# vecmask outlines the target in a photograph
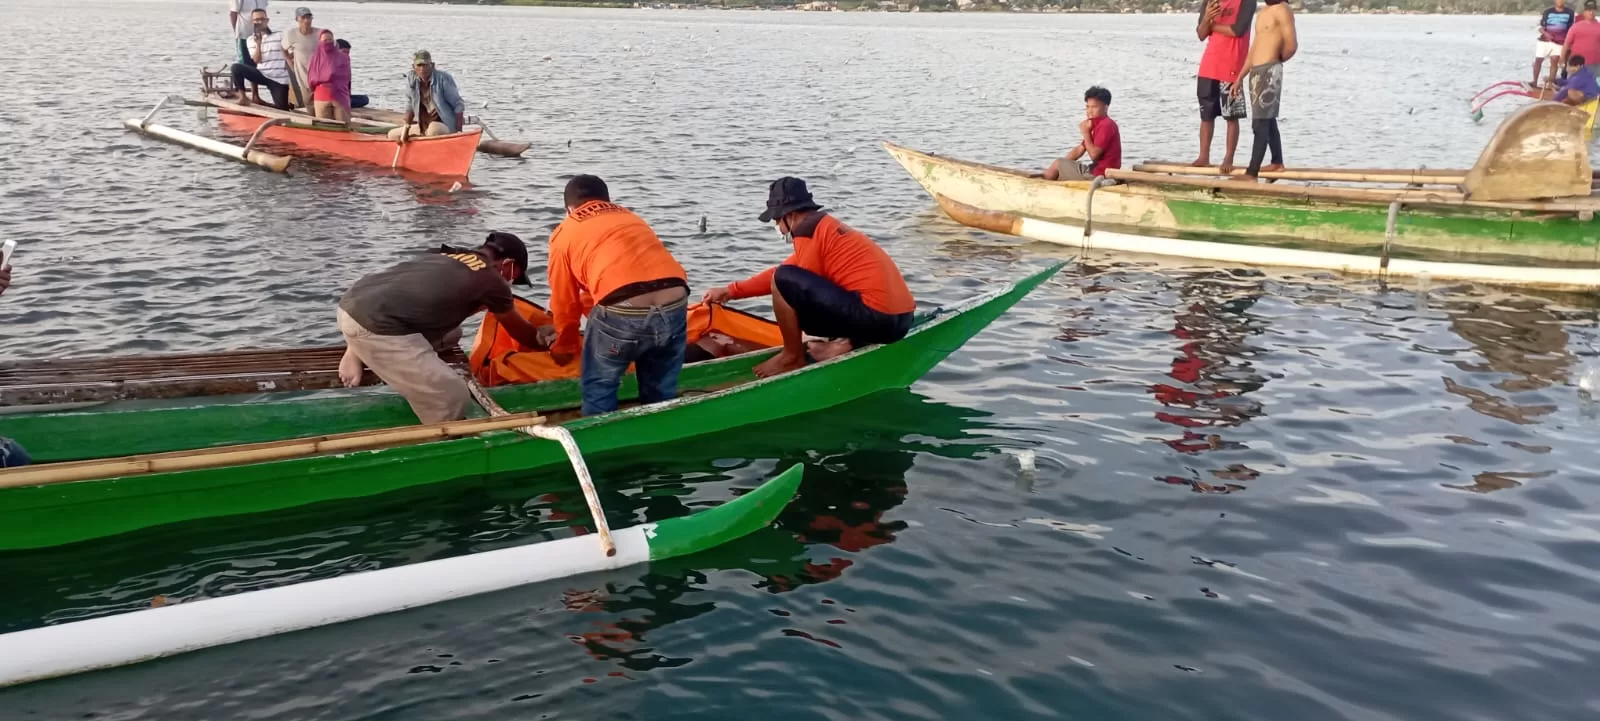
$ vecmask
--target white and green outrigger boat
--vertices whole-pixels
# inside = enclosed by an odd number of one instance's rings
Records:
[[[1536,103],[1507,118],[1471,170],[1406,170],[1304,169],[1262,174],[1263,184],[1239,182],[1211,169],[1155,162],[1110,172],[1099,181],[1046,181],[1039,174],[947,158],[885,142],[886,149],[935,199],[952,219],[972,227],[1090,250],[1143,253],[1264,266],[1319,268],[1358,274],[1428,275],[1439,278],[1585,292],[1600,291],[1600,200],[1583,133],[1586,113],[1557,103]]]
[[[196,650],[358,619],[583,573],[608,570],[695,553],[741,537],[768,526],[795,495],[802,478],[802,466],[796,465],[725,505],[681,517],[611,531],[596,513],[597,533],[261,590],[26,630],[0,635],[0,687],[141,662]]]

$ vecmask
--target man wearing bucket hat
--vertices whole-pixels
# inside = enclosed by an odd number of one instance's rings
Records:
[[[438,356],[438,350],[459,343],[461,323],[485,308],[515,340],[530,348],[547,348],[553,333],[549,327],[536,328],[514,309],[511,282],[526,286],[527,252],[522,240],[511,233],[491,232],[482,246],[472,250],[446,246],[359,279],[341,298],[337,312],[338,326],[348,346],[338,372],[346,387],[360,384],[363,364],[406,399],[422,423],[436,423],[463,418],[471,396],[466,380]]]
[[[402,126],[389,132],[390,139],[404,142],[411,135],[434,136],[460,132],[465,123],[464,104],[452,75],[436,68],[428,50],[419,50],[413,56],[413,72],[408,79],[408,101]]]
[[[708,291],[703,299],[710,304],[770,294],[784,343],[783,351],[754,368],[757,376],[770,377],[868,345],[896,342],[910,331],[916,304],[897,266],[885,251],[863,234],[839,222],[815,203],[803,179],[785,176],[770,184],[767,208],[758,218],[763,222],[774,222],[780,234],[794,246],[793,254],[781,264],[747,279]],[[834,339],[807,352],[804,334]]]

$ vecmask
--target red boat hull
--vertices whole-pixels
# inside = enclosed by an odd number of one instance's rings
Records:
[[[474,159],[482,132],[481,128],[471,128],[463,132],[444,136],[420,137],[414,136],[404,144],[389,140],[386,135],[344,131],[280,126],[269,127],[263,134],[263,139],[363,163],[415,172],[445,176],[467,176]],[[224,110],[218,113],[220,122],[226,131],[247,135],[255,132],[269,118]]]

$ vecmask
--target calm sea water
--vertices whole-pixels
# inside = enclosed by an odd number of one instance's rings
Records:
[[[1093,258],[1047,285],[914,387],[806,418],[594,460],[614,525],[670,517],[722,502],[795,461],[808,465],[805,489],[773,529],[693,558],[543,584],[422,610],[0,692],[0,719],[976,719],[1588,719],[1600,712],[1593,662],[1600,650],[1600,484],[1594,447],[1600,420],[1574,386],[1595,353],[1595,310],[1581,301],[1460,286],[1387,288],[1322,275],[1204,267],[1124,256]],[[956,226],[876,145],[884,139],[987,162],[1041,165],[1071,144],[1085,86],[1109,85],[1130,159],[1188,159],[1194,152],[1192,18],[589,11],[313,3],[319,21],[354,43],[357,90],[394,105],[411,51],[427,47],[497,134],[535,143],[524,161],[482,157],[464,189],[314,162],[279,177],[129,134],[119,125],[169,93],[188,92],[228,54],[224,3],[7,0],[0,16],[9,79],[0,106],[0,234],[20,241],[15,286],[0,301],[0,357],[24,358],[333,342],[332,304],[350,281],[411,251],[507,228],[537,242],[559,220],[561,183],[574,172],[598,172],[672,244],[700,289],[762,268],[786,250],[756,219],[770,178],[797,173],[842,217],[884,243],[927,305],[956,301],[1069,254]],[[584,517],[581,499],[557,473],[482,479],[220,523],[187,524],[42,552],[0,554],[0,630],[140,608],[158,594],[182,598],[228,593],[565,536]],[[1305,17],[1285,96],[1284,137],[1292,164],[1469,166],[1508,105],[1474,126],[1463,102],[1477,87],[1526,74],[1533,18]],[[179,107],[162,121],[199,130],[212,124]],[[1020,471],[1017,450],[1036,453],[1037,471]]]

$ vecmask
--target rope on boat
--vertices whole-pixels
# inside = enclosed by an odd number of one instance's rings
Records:
[[[571,433],[565,427],[545,425],[528,425],[513,429],[536,438],[558,442],[565,452],[577,477],[607,557],[616,556],[616,547],[585,460]],[[492,416],[511,415],[497,403],[475,379],[468,375],[465,379],[473,398]]]

